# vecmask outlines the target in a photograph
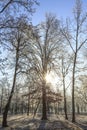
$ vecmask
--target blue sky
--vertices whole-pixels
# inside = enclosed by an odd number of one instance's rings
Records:
[[[36,7],[36,12],[33,16],[32,19],[33,24],[35,25],[39,23],[44,20],[44,17],[47,12],[49,13],[50,12],[54,13],[59,18],[64,18],[64,19],[70,16],[72,16],[73,9],[75,2],[75,0],[37,0],[40,2],[40,6]],[[85,5],[87,5],[87,0],[82,0]]]

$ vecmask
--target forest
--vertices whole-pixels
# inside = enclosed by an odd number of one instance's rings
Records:
[[[36,11],[36,8],[40,7],[40,0],[1,0],[0,3],[0,129],[3,130],[16,130],[78,130],[87,130],[87,82],[86,84],[87,76],[87,16],[87,12],[81,0],[75,0],[74,6],[72,10],[73,16],[65,19],[57,18],[55,13],[50,12],[45,14],[45,20],[43,20],[37,25],[33,25],[32,20],[33,15]]]

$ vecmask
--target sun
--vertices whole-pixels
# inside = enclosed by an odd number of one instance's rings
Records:
[[[45,77],[47,83],[51,83],[52,79],[52,75],[47,73]]]
[[[47,73],[45,77],[46,83],[49,84],[50,83],[51,84],[53,89],[56,90],[56,86],[58,82],[58,77],[54,74],[56,73],[51,72],[49,73]]]

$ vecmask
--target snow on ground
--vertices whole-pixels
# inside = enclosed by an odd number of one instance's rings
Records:
[[[76,124],[80,126],[82,128],[84,129],[82,130],[87,130],[87,115],[80,115],[78,116],[77,114],[76,119],[77,123]]]
[[[8,119],[8,123],[9,127],[5,128],[2,128],[0,127],[0,130],[83,130],[81,129],[75,125],[67,121],[65,121],[63,116],[59,116],[51,115],[49,116],[48,120],[40,120],[40,117],[36,117],[34,120],[30,115],[29,117],[26,115],[18,115],[14,116],[9,116]],[[87,117],[79,116],[77,117],[78,123],[80,119],[80,123],[81,123],[81,119],[84,123],[83,119],[84,117],[84,119],[87,123]],[[0,125],[1,127],[1,117],[0,119]],[[79,124],[77,125],[81,126]],[[87,130],[87,129],[83,129],[86,130]]]

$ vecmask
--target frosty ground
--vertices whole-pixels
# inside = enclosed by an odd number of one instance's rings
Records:
[[[87,130],[87,116],[83,115],[77,115],[76,118],[76,122],[77,123],[73,124],[69,121],[68,121],[64,120],[64,116],[63,115],[59,115],[57,116],[53,114],[54,115],[49,115],[48,118],[47,122],[46,120],[41,121],[43,120],[40,120],[40,116],[36,116],[34,119],[30,114],[30,116],[24,115],[20,115],[8,116],[8,123],[9,127],[3,128],[1,127],[2,117],[0,117],[0,130]],[[70,114],[69,116],[69,120],[70,120]]]

